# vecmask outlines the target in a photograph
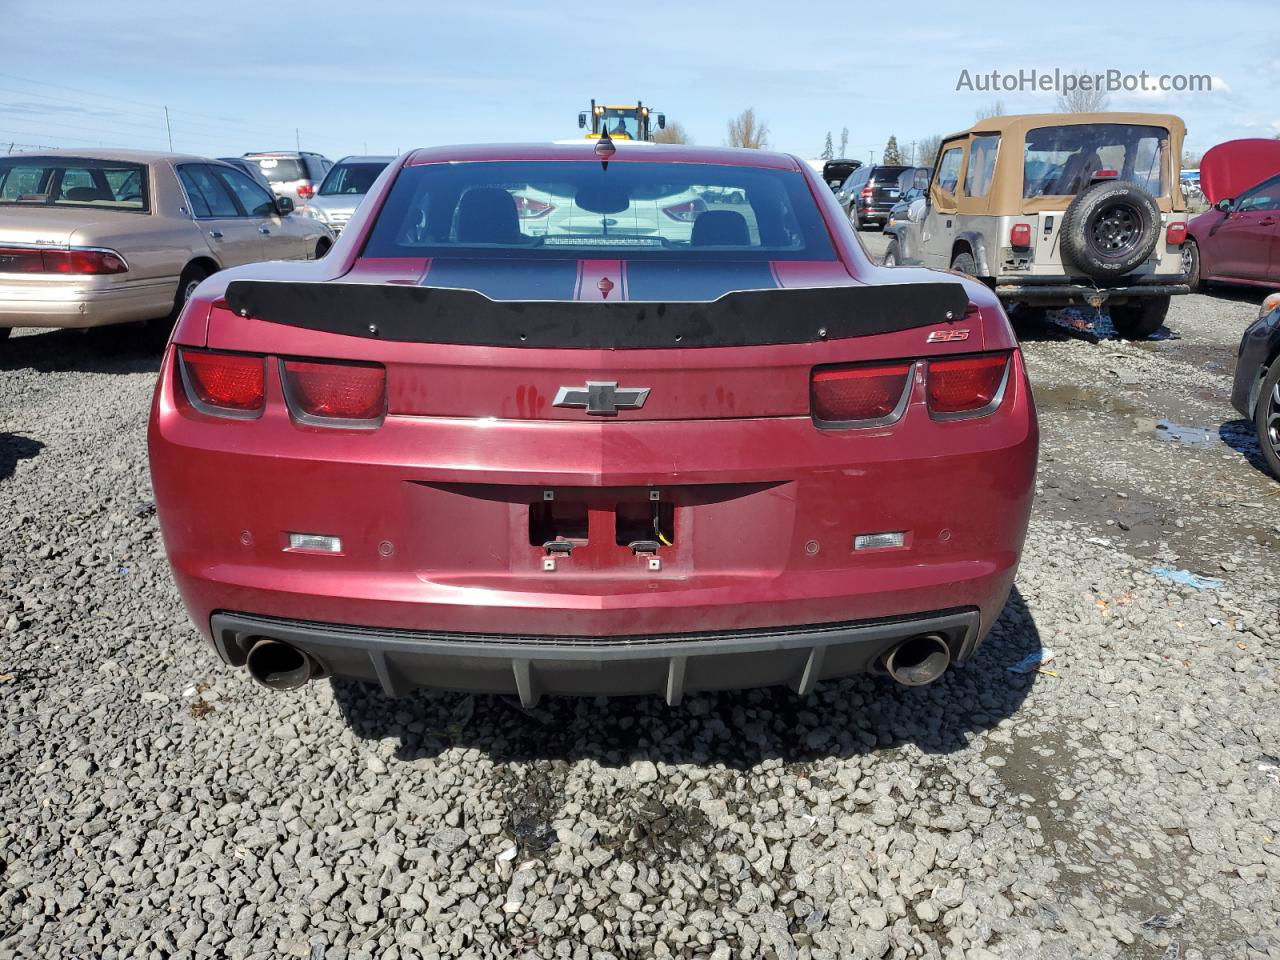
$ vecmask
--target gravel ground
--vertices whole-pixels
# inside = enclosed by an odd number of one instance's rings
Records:
[[[908,691],[869,677],[826,684],[804,700],[775,690],[690,698],[674,711],[656,700],[548,701],[529,712],[510,700],[427,692],[396,702],[363,685],[316,683],[293,695],[272,695],[223,667],[195,636],[168,577],[149,494],[143,432],[156,360],[120,334],[26,333],[0,347],[0,957],[542,958],[876,958],[1280,958],[1280,485],[1268,477],[1226,399],[1235,346],[1257,300],[1193,296],[1176,301],[1166,339],[1143,344],[1091,340],[1046,323],[1022,332],[1043,420],[1041,490],[1017,590],[977,660],[929,688]],[[1199,590],[1159,579],[1153,568],[1187,569],[1217,582]],[[1054,651],[1039,673],[1009,672],[1026,655]]]

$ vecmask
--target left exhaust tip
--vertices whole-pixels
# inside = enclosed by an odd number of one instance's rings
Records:
[[[267,638],[259,638],[252,644],[245,663],[253,680],[271,690],[284,691],[297,689],[309,681],[316,672],[316,663],[308,654],[288,644]]]

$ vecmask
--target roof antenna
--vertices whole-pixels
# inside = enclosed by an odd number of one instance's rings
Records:
[[[607,129],[607,123],[602,123],[602,131],[594,149],[596,156],[600,158],[603,170],[607,170],[608,164],[610,160],[616,153],[617,149]]]

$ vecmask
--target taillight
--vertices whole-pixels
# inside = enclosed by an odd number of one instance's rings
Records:
[[[1187,235],[1187,226],[1186,222],[1179,221],[1168,223],[1166,230],[1166,243],[1171,246],[1180,246],[1185,243]]]
[[[870,185],[866,185],[861,192],[861,196],[864,198],[869,198],[873,197],[873,187]]]
[[[296,418],[304,422],[315,421],[327,426],[376,426],[386,414],[386,369],[380,365],[293,360],[284,360],[282,364],[285,394]]]
[[[37,273],[73,275],[106,275],[122,273],[128,270],[127,262],[116,252],[103,249],[79,248],[45,250],[16,247],[0,247],[0,273]]]
[[[553,204],[536,199],[520,195],[516,195],[514,199],[519,219],[538,219],[549,215],[556,208]]]
[[[188,350],[180,351],[180,370],[188,398],[194,407],[205,413],[244,419],[258,417],[263,410],[265,394],[265,366],[264,357]]]
[[[888,420],[896,414],[905,397],[913,364],[908,361],[888,364],[860,365],[820,368],[813,372],[811,385],[813,418],[821,423],[870,425]]]
[[[1011,247],[1018,248],[1025,248],[1031,246],[1031,224],[1019,223],[1011,227],[1009,239]]]
[[[945,418],[977,413],[993,406],[1004,382],[1009,359],[1007,354],[1001,353],[934,359],[928,361],[926,388],[927,403],[931,414]]]
[[[297,189],[297,194],[300,199],[305,200],[311,199],[315,194],[315,190],[313,186],[307,185],[300,185]]]
[[[681,222],[693,222],[699,215],[707,210],[707,205],[702,199],[696,198],[689,201],[667,206],[662,208],[663,213],[671,219]]]

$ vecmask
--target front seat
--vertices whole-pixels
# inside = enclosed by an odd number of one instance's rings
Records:
[[[694,223],[690,241],[692,246],[745,246],[750,244],[749,230],[745,217],[740,213],[733,211],[706,211],[699,215]]]
[[[500,188],[485,187],[468,190],[459,203],[457,219],[457,239],[459,243],[511,244],[522,242],[524,238],[519,228],[519,220],[514,198],[509,192]]]
[[[1052,196],[1068,196],[1077,194],[1089,186],[1094,174],[1103,167],[1097,152],[1085,154],[1082,150],[1068,159],[1061,174],[1053,185]]]

